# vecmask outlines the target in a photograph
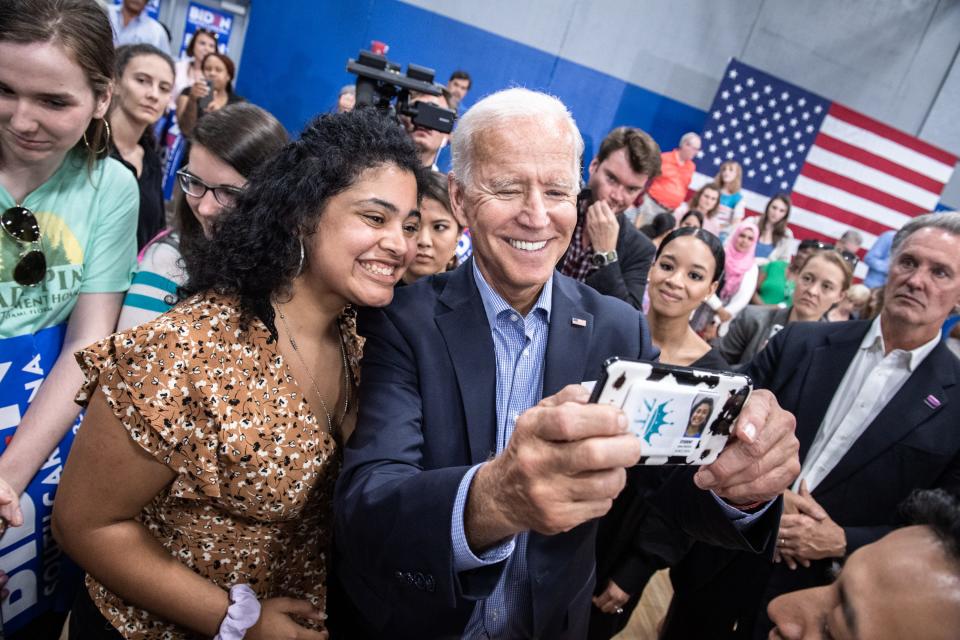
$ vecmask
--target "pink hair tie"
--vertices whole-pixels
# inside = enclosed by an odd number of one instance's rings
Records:
[[[230,588],[229,595],[231,603],[215,637],[214,640],[241,640],[249,628],[255,625],[260,616],[261,606],[255,593],[248,584],[238,584]]]

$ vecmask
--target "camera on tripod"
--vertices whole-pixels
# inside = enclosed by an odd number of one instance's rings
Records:
[[[385,56],[361,49],[356,60],[348,59],[347,71],[357,76],[356,89],[356,106],[372,106],[395,114],[409,117],[414,125],[431,129],[444,133],[451,133],[456,117],[455,111],[424,102],[410,101],[410,92],[437,96],[442,95],[442,87],[434,82],[435,70],[409,63],[405,75],[399,64],[388,61]]]

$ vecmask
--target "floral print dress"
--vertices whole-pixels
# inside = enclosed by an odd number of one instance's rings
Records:
[[[339,445],[308,405],[266,326],[258,320],[244,321],[234,298],[207,294],[190,298],[151,322],[107,338],[77,353],[86,381],[76,400],[85,405],[98,390],[133,440],[151,456],[177,473],[172,483],[143,509],[138,519],[171,555],[225,590],[236,584],[248,583],[261,600],[281,596],[306,600],[325,611],[327,562],[332,530],[332,496],[341,461]],[[106,619],[127,639],[192,639],[193,633],[123,601],[88,575],[85,581],[92,599]],[[340,316],[339,325],[355,387],[358,380],[362,341],[356,334],[355,314],[349,308]]]

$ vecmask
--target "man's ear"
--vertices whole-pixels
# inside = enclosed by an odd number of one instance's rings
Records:
[[[588,166],[588,177],[592,176],[595,171],[599,165],[597,158],[595,157]]]
[[[447,175],[448,179],[448,188],[452,212],[460,227],[469,227],[470,225],[465,213],[464,202],[466,196],[464,187],[457,178],[451,170]]]

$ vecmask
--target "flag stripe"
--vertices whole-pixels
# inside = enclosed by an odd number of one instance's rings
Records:
[[[852,227],[877,235],[889,229],[891,227],[871,219],[858,215],[854,212],[848,211],[829,203],[800,193],[794,192],[792,199],[793,204],[797,207],[834,219],[843,224]]]
[[[828,115],[824,120],[820,131],[847,143],[867,150],[897,164],[911,167],[915,170],[924,173],[945,184],[949,181],[953,171],[953,165],[948,165],[891,140]]]
[[[804,166],[794,187],[795,191],[805,191],[799,187],[801,180],[805,177],[838,190],[838,195],[843,193],[847,195],[897,213],[910,217],[927,212],[924,208],[905,201],[858,181],[850,179],[808,162]]]
[[[879,136],[886,138],[926,156],[952,167],[957,163],[958,158],[946,151],[887,125],[833,102],[829,111],[830,115],[861,128],[872,132]]]
[[[945,185],[927,176],[858,147],[854,146],[821,132],[814,141],[816,146],[849,158],[879,171],[886,173],[934,194],[937,200]]]
[[[800,176],[795,185],[793,194],[802,194],[823,202],[828,202],[848,212],[855,212],[858,216],[870,219],[882,225],[892,228],[899,228],[912,218],[884,207],[857,195],[831,186],[804,176]]]
[[[919,188],[882,171],[877,170],[850,159],[827,150],[818,146],[814,146],[807,155],[807,162],[815,166],[822,167],[838,175],[867,185],[879,192],[884,193],[913,205],[925,211],[933,211],[939,199],[938,195]]]

